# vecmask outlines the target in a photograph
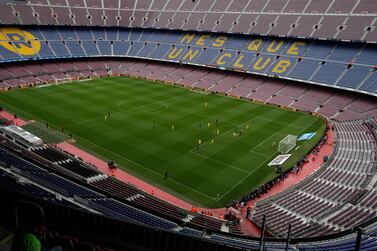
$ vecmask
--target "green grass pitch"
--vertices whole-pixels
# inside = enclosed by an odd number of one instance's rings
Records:
[[[106,160],[113,160],[123,169],[192,203],[209,207],[222,207],[229,201],[240,197],[276,176],[273,168],[266,165],[278,154],[278,142],[288,134],[298,135],[308,132],[318,132],[313,139],[299,142],[299,150],[293,150],[293,154],[283,167],[289,168],[308,152],[324,133],[326,125],[322,119],[306,114],[219,95],[199,93],[184,88],[156,83],[146,80],[121,77],[109,77],[85,82],[76,82],[40,88],[29,88],[0,94],[0,105],[26,119],[33,119],[42,123],[49,122],[50,126],[72,133],[78,146]],[[111,112],[111,118],[105,119],[106,112]],[[163,177],[168,171],[168,178]],[[197,147],[201,138],[201,145]]]

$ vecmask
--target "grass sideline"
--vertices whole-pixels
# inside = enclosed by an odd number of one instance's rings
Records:
[[[47,127],[46,124],[43,124],[37,121],[35,121],[22,126],[23,128],[36,136],[40,137],[46,144],[59,143],[65,141],[69,139],[69,136],[64,134],[60,131],[60,132],[54,129]]]
[[[76,82],[42,88],[27,88],[0,94],[0,106],[27,119],[33,119],[42,123],[49,122],[50,127],[72,133],[78,146],[106,160],[113,160],[125,170],[190,202],[209,207],[222,207],[229,201],[240,197],[277,176],[271,167],[266,166],[277,154],[278,142],[288,134],[298,135],[308,132],[318,132],[311,140],[299,142],[300,147],[284,165],[285,170],[290,168],[316,144],[325,131],[325,122],[320,118],[303,113],[213,94],[205,94],[188,90],[184,88],[156,83],[148,80],[120,77],[109,77],[85,82]],[[111,116],[106,119],[105,115],[111,111]],[[198,150],[199,139],[203,140]],[[167,171],[169,178],[164,178]],[[272,147],[274,141],[276,146]]]

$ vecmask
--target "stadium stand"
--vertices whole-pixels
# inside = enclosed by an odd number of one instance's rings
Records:
[[[370,98],[362,94],[352,95],[345,91],[333,91],[327,88],[307,85],[285,81],[270,80],[264,77],[251,76],[247,74],[221,71],[213,69],[196,68],[172,64],[126,59],[106,59],[76,60],[66,62],[63,70],[61,61],[57,62],[24,63],[23,71],[17,74],[0,77],[0,86],[5,89],[16,88],[23,86],[58,82],[60,78],[69,79],[94,78],[109,75],[125,75],[178,84],[189,88],[200,89],[227,94],[231,96],[250,99],[291,108],[317,113],[337,121],[356,120],[369,116],[377,118],[377,105],[374,98]],[[17,71],[18,65],[14,64],[7,64],[7,72]],[[29,76],[30,82],[19,82]]]
[[[84,163],[52,147],[31,149],[31,151],[42,157],[47,161],[57,164],[65,169],[56,169],[46,170],[13,154],[13,151],[19,152],[22,147],[2,137],[1,144],[5,149],[0,148],[0,163],[9,170],[13,170],[18,175],[24,179],[27,179],[40,185],[48,188],[66,198],[72,198],[76,201],[88,201],[83,204],[94,210],[110,216],[133,221],[165,229],[172,229],[176,227],[178,222],[184,222],[194,228],[201,229],[206,228],[220,232],[222,231],[222,226],[226,222],[216,219],[201,215],[189,215],[184,211],[175,206],[151,196],[130,185],[126,184],[106,175],[100,175],[100,172],[96,170]],[[231,226],[228,231],[235,234],[242,234],[238,226]],[[67,167],[66,163],[72,163],[76,162],[75,168]],[[81,180],[78,177],[86,178],[85,183],[77,184]],[[69,176],[71,171],[76,173],[80,176]],[[26,150],[27,156],[32,157],[29,150]],[[85,175],[91,170],[90,176]],[[89,189],[94,187],[96,191]],[[118,198],[118,201],[110,198]],[[80,169],[76,170],[79,165]],[[159,215],[164,218],[156,216]]]
[[[35,60],[49,58],[123,56],[152,59],[189,64],[207,66],[213,66],[222,69],[229,69],[311,83],[376,95],[377,86],[375,82],[376,76],[375,59],[377,55],[377,50],[375,45],[362,44],[352,45],[341,43],[296,39],[292,40],[283,38],[277,39],[237,35],[226,36],[222,35],[210,35],[202,33],[192,33],[174,32],[168,33],[147,30],[111,29],[105,30],[98,28],[50,28],[42,27],[29,29],[9,28],[2,28],[2,42],[8,44],[9,48],[0,47],[0,54],[4,61]],[[73,71],[77,69],[59,65],[64,71]],[[211,87],[204,84],[198,86],[204,89]],[[106,75],[108,72],[96,72],[101,76]],[[32,78],[21,81],[28,82],[36,79]],[[17,69],[22,72],[22,66]],[[213,89],[218,92],[223,89]]]
[[[265,214],[267,218],[267,229],[275,236],[286,236],[286,223],[289,222],[292,226],[292,236],[298,237],[313,236],[334,233],[362,223],[375,217],[376,211],[372,208],[361,206],[362,201],[367,200],[367,196],[374,192],[376,169],[376,134],[363,122],[355,121],[351,122],[334,123],[337,133],[336,150],[332,157],[320,171],[308,178],[299,185],[274,197],[257,204],[251,218],[255,223],[260,224]]]
[[[141,225],[125,221],[114,220],[98,214],[91,214],[66,204],[61,204],[56,201],[46,200],[39,198],[23,197],[23,199],[40,205],[46,213],[47,220],[51,222],[55,229],[47,231],[48,241],[53,243],[57,243],[66,249],[77,250],[83,250],[88,247],[92,250],[114,250],[112,249],[101,249],[100,245],[110,247],[116,250],[125,248],[125,244],[137,245],[144,248],[149,245],[155,245],[159,243],[158,236],[163,239],[170,238],[175,238],[174,244],[169,244],[181,250],[197,250],[198,242],[208,240],[199,246],[205,245],[207,250],[217,250],[221,248],[225,250],[238,250],[242,249],[255,250],[259,248],[259,240],[254,238],[243,238],[215,233],[208,233],[202,238],[203,232],[186,227],[182,228],[178,231],[165,232],[152,227],[145,228]],[[353,233],[346,233],[345,235],[336,237],[331,239],[313,240],[308,239],[303,243],[291,243],[287,250],[327,250],[330,248],[333,250],[354,250],[356,235]],[[377,245],[375,236],[376,228],[375,223],[364,229],[364,234],[361,240],[361,250],[374,251]],[[269,250],[285,250],[286,245],[282,239],[273,242],[265,241],[265,248]],[[14,207],[10,195],[6,194],[6,190],[0,190],[3,199],[8,198],[9,203],[3,207]],[[63,228],[57,233],[57,226],[69,224],[71,228]],[[114,235],[118,229],[123,229],[121,237]],[[147,236],[155,241],[153,242],[145,241],[143,236]],[[75,232],[71,232],[73,226],[75,226]],[[95,239],[87,236],[99,236]],[[216,243],[215,247],[211,246],[210,243]],[[116,236],[118,241],[112,240]],[[168,233],[169,237],[165,237]],[[190,248],[192,244],[194,247]]]
[[[100,248],[96,241],[101,241],[116,249],[125,250],[125,243],[148,247],[147,235],[164,249],[219,250],[260,249],[261,242],[267,250],[282,250],[286,248],[285,239],[290,225],[292,242],[286,250],[354,250],[359,236],[354,231],[361,226],[360,250],[376,250],[377,170],[377,135],[373,119],[377,119],[377,45],[377,2],[368,0],[347,1],[339,0],[235,0],[231,1],[211,0],[118,0],[29,0],[25,1],[0,1],[0,90],[7,91],[16,88],[107,76],[128,76],[175,84],[191,89],[196,89],[318,114],[328,118],[336,133],[335,150],[321,169],[286,191],[257,202],[249,218],[260,228],[265,215],[267,236],[277,238],[263,243],[255,238],[245,238],[238,225],[230,225],[225,221],[185,211],[101,172],[91,165],[52,146],[27,149],[0,135],[0,193],[11,200],[17,195],[44,207],[50,220],[63,229],[68,223],[79,228],[66,236],[53,231],[48,235],[67,250],[111,250]],[[13,123],[0,117],[0,125]],[[90,238],[93,244],[79,240]]]
[[[50,173],[46,171],[39,171],[39,168],[30,163],[24,161],[13,155],[2,150],[2,156],[1,160],[8,166],[12,168],[12,166],[18,166],[20,161],[25,165],[32,166],[18,173],[23,177],[46,187],[47,187],[60,194],[67,197],[74,197],[78,196],[89,201],[89,205],[93,208],[108,215],[113,216],[117,213],[122,217],[151,225],[159,226],[165,228],[172,228],[175,224],[169,222],[148,214],[137,209],[135,209],[122,203],[114,201],[115,200],[104,198],[106,197],[89,189],[74,183],[55,174]],[[37,193],[32,190],[28,189],[31,194]],[[5,184],[9,187],[12,183],[8,182]],[[38,169],[37,172],[32,169]],[[7,155],[7,159],[3,157]],[[19,187],[16,191],[20,191]],[[26,188],[23,192],[27,192]],[[27,189],[28,186],[24,185]],[[9,156],[13,156],[10,159]]]
[[[367,0],[355,1],[344,4],[342,0],[326,1],[307,0],[303,1],[292,0],[286,1],[269,0],[265,1],[256,0],[248,1],[239,0],[226,3],[220,0],[212,1],[201,0],[195,1],[190,0],[182,1],[173,0],[165,1],[147,1],[138,3],[134,1],[109,1],[94,3],[90,1],[49,1],[29,0],[26,4],[14,2],[10,3],[2,3],[1,8],[7,13],[1,17],[0,23],[10,25],[19,24],[30,25],[34,24],[45,25],[113,26],[170,29],[179,29],[236,33],[328,39],[374,42],[376,31],[374,24],[377,8],[375,2]]]

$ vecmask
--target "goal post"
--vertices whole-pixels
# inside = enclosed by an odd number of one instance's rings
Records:
[[[278,151],[282,153],[287,153],[293,149],[296,146],[297,136],[290,134],[289,134],[279,142]]]
[[[56,83],[54,84],[59,84],[72,82],[72,78],[70,77],[66,77],[68,78],[56,78],[54,82]]]

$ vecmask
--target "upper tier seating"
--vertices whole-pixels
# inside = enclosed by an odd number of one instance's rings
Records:
[[[73,0],[67,1],[49,0],[51,1],[29,0],[27,4],[12,2],[12,4],[0,4],[3,14],[0,18],[0,23],[5,24],[71,25],[141,27],[145,28],[182,29],[208,31],[302,37],[308,37],[332,39],[354,40],[375,42],[377,31],[374,25],[375,15],[377,11],[377,4],[373,1],[367,0],[353,1],[335,0],[331,1],[305,0],[253,0],[249,1],[239,0],[230,2],[219,0],[187,0],[183,1],[173,0],[166,1],[162,0],[128,1],[123,0],[107,1]]]
[[[14,28],[0,28],[0,62],[73,57],[133,57],[162,60],[173,62],[217,67],[221,69],[228,69],[301,81],[377,95],[376,71],[377,61],[377,46],[370,44],[353,44],[297,39],[293,40],[281,38],[277,39],[257,36],[231,35],[214,35],[200,33],[170,32],[165,31],[110,28],[106,30],[98,28],[64,28],[35,27],[22,29]],[[227,92],[238,83],[230,79],[214,87],[210,81],[202,80],[193,86],[220,92]],[[25,74],[24,66],[18,66],[8,72],[6,64],[0,71],[0,77],[12,79],[17,75]],[[32,77],[8,81],[12,86],[38,80]],[[77,67],[66,67],[70,65],[59,64],[59,68],[66,72],[72,72],[70,77],[76,77]],[[261,99],[266,99],[263,91],[250,94],[250,98]],[[311,110],[313,106],[305,102],[299,102],[296,106]],[[108,71],[89,72],[86,76],[101,75],[107,75]],[[48,79],[48,71],[42,69],[38,74]],[[281,102],[289,102],[283,97],[276,97],[275,100]],[[68,78],[64,74],[58,78]]]

